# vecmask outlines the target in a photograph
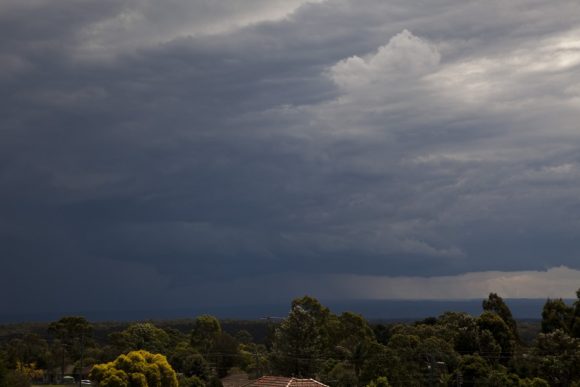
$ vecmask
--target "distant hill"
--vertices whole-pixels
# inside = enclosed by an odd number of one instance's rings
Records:
[[[67,310],[45,313],[9,314],[0,315],[0,323],[33,322],[53,321],[65,315],[81,315],[92,321],[112,321],[159,320],[185,318],[190,318],[202,314],[211,314],[220,318],[243,319],[251,320],[274,316],[283,317],[287,315],[289,308],[289,303],[245,305],[194,307],[189,309],[115,311]],[[477,315],[482,312],[481,304],[483,299],[471,300],[350,300],[346,301],[320,300],[323,304],[327,306],[335,313],[350,311],[359,313],[369,320],[413,320],[433,316],[437,316],[447,311],[459,311]],[[505,299],[516,319],[540,319],[545,299]]]

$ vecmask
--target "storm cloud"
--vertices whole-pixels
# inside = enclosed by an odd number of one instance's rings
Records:
[[[574,1],[434,1],[424,5],[405,1],[181,1],[156,2],[145,0],[14,1],[0,3],[0,281],[3,294],[14,293],[4,307],[11,312],[62,307],[63,298],[72,309],[89,304],[95,308],[184,307],[202,303],[269,302],[308,292],[328,298],[406,298],[461,293],[475,297],[521,272],[521,292],[507,289],[508,296],[537,297],[542,289],[547,295],[567,297],[580,262],[580,30],[576,20],[580,6]],[[559,273],[567,277],[566,287],[554,280]],[[428,285],[418,294],[409,283]],[[461,285],[446,288],[454,277]]]

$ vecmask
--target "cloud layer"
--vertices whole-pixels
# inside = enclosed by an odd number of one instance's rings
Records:
[[[218,2],[173,0],[162,5],[148,0],[102,1],[84,0],[72,3],[61,1],[5,1],[0,6],[0,251],[3,261],[0,290],[21,289],[7,309],[50,307],[72,293],[71,305],[141,307],[140,296],[156,306],[282,298],[303,290],[326,296],[375,298],[387,285],[390,297],[418,296],[402,277],[444,298],[454,294],[477,295],[494,287],[510,296],[568,296],[579,261],[580,158],[579,154],[580,50],[575,1],[540,2],[516,1],[462,2],[442,0],[418,7],[404,1],[350,0]],[[544,287],[511,288],[500,278],[543,281]],[[259,285],[269,281],[279,284],[280,290],[265,296]],[[91,289],[106,287],[100,295],[75,290],[89,282]],[[553,279],[573,273],[565,287]],[[447,284],[453,275],[461,287]],[[322,286],[308,287],[313,278]]]

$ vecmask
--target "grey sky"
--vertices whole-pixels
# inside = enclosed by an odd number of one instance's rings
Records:
[[[450,297],[454,294],[476,296],[498,285],[510,296],[571,296],[579,276],[580,232],[580,45],[579,4],[575,1],[320,1],[92,0],[8,0],[0,4],[0,290],[15,295],[5,302],[5,311],[60,308],[64,298],[72,309],[88,304],[96,308],[186,307],[195,304],[278,301],[307,292],[329,298]],[[500,278],[520,278],[518,289],[510,288]]]

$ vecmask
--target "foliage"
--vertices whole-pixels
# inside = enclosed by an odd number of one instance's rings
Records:
[[[370,382],[367,386],[368,387],[389,387],[391,386],[389,383],[387,378],[385,377],[380,377]]]
[[[292,309],[288,317],[278,328],[275,333],[272,354],[272,361],[275,371],[282,375],[305,377],[312,377],[316,375],[324,348],[324,323],[327,319],[327,317],[321,308],[311,305],[304,307],[299,303],[293,302]]]
[[[0,354],[0,387],[8,387],[6,377],[7,379],[8,370],[4,357],[3,353],[1,351]]]
[[[178,345],[169,358],[170,363],[177,373],[178,372],[188,377],[196,377],[205,381],[209,380],[210,376],[210,368],[208,363],[204,357],[199,352],[193,348],[186,342],[183,342]]]
[[[566,332],[570,331],[572,308],[566,305],[562,299],[553,299],[555,300],[548,299],[543,307],[542,316],[542,333],[549,333],[558,330]]]
[[[30,387],[30,379],[28,376],[17,370],[11,370],[6,374],[5,382],[7,387]]]
[[[519,340],[516,321],[515,321],[509,308],[505,303],[502,298],[495,293],[490,293],[487,299],[482,302],[482,306],[484,311],[492,312],[497,314],[506,324],[509,328],[512,335],[514,339]]]
[[[357,377],[353,369],[348,364],[340,362],[334,365],[330,372],[326,375],[325,381],[329,384],[333,386],[340,387],[357,387]]]
[[[289,316],[280,323],[250,323],[239,321],[220,321],[208,315],[181,321],[150,323],[98,323],[96,331],[83,317],[65,317],[47,326],[38,325],[31,329],[0,327],[0,332],[12,332],[0,340],[0,387],[29,387],[30,380],[46,378],[54,381],[57,367],[75,366],[83,343],[85,364],[102,363],[95,367],[91,376],[102,387],[186,386],[190,387],[221,386],[220,379],[236,367],[255,377],[267,374],[315,378],[333,386],[348,387],[352,386],[395,387],[466,385],[535,387],[556,386],[580,387],[580,291],[574,305],[568,306],[561,300],[547,300],[542,313],[541,332],[539,322],[516,323],[507,305],[497,294],[492,293],[482,302],[483,312],[478,318],[462,312],[450,312],[411,323],[381,324],[370,325],[361,315],[349,312],[336,315],[314,298],[306,296],[292,300]],[[268,328],[273,333],[267,338]]]
[[[67,316],[69,317],[64,317],[57,321],[50,324],[48,328],[48,332],[52,334],[62,342],[70,346],[79,340],[79,338],[91,336],[92,326],[84,317],[76,316]]]
[[[179,375],[178,380],[179,387],[205,387],[205,383],[199,378],[196,376],[192,376],[188,377],[183,375]]]
[[[214,364],[218,377],[225,377],[230,369],[236,364],[236,360],[239,356],[238,343],[232,336],[224,332],[221,332],[214,342],[211,348],[211,352],[208,358],[212,364]]]
[[[550,386],[547,381],[541,378],[536,377],[532,379],[525,379],[521,381],[520,382],[520,387],[550,387]]]
[[[191,345],[204,354],[208,353],[210,349],[221,335],[222,331],[220,323],[215,317],[207,315],[203,315],[196,318],[190,337]]]
[[[464,385],[475,385],[485,378],[489,375],[491,371],[491,367],[488,362],[485,361],[485,359],[477,355],[467,355],[462,357],[456,372],[461,375]]]
[[[170,336],[163,330],[150,323],[137,323],[131,325],[123,331],[112,333],[109,338],[112,345],[121,353],[138,350],[145,350],[154,353],[166,353],[170,343]]]
[[[178,383],[176,374],[163,355],[151,353],[143,350],[130,352],[126,355],[121,355],[113,362],[97,365],[91,370],[90,378],[98,382],[100,387],[177,387]]]
[[[537,344],[533,352],[537,375],[545,379],[553,386],[565,386],[576,380],[580,377],[580,370],[577,366],[580,362],[580,339],[574,338],[570,336],[562,330],[557,330],[550,333],[542,333],[538,335]]]
[[[494,313],[485,310],[480,316],[477,321],[479,328],[481,332],[488,331],[499,346],[500,350],[500,359],[505,363],[511,358],[515,348],[516,341],[510,328],[500,316]],[[492,355],[494,346],[492,342],[489,342],[488,350],[490,348]]]

